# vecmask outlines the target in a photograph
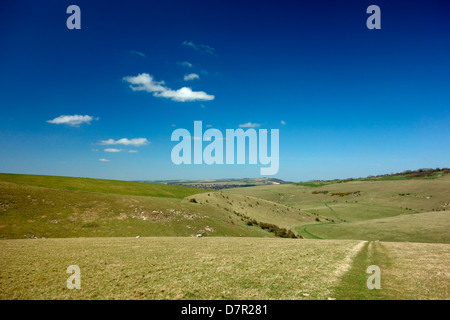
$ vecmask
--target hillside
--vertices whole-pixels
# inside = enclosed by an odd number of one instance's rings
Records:
[[[0,173],[0,182],[9,182],[18,184],[66,190],[82,191],[103,193],[112,194],[162,197],[177,198],[181,199],[189,195],[201,192],[203,191],[195,188],[163,185],[151,183],[145,183],[125,181],[67,177],[57,176],[28,175],[16,174],[8,174]]]
[[[30,176],[0,174],[0,299],[402,299],[448,299],[449,276],[445,269],[450,262],[449,206],[450,174],[432,178],[365,180],[330,183],[320,186],[292,184],[270,185],[215,191],[168,185],[62,177]],[[67,290],[65,269],[76,262],[83,274],[82,290]],[[383,270],[382,290],[366,290],[367,265],[377,265]],[[311,239],[280,239],[300,236]],[[196,237],[200,232],[202,239]]]
[[[435,242],[438,238],[440,242],[450,243],[450,232],[448,228],[448,217],[450,213],[450,174],[444,174],[433,178],[425,177],[410,179],[392,179],[358,180],[344,182],[328,182],[322,185],[312,184],[292,184],[232,189],[224,191],[225,194],[235,194],[264,199],[306,212],[317,215],[320,221],[320,228],[317,224],[313,226],[304,225],[294,228],[298,233],[307,238],[350,239],[375,240],[383,234],[391,233],[386,239],[393,241],[416,241]],[[375,219],[381,219],[376,225],[378,231],[373,231]],[[427,230],[427,225],[433,230],[437,228],[432,236]],[[431,214],[419,216],[415,219],[415,214],[428,212]],[[428,224],[424,224],[423,217],[427,217]],[[383,220],[391,217],[400,217],[397,219]],[[374,221],[366,226],[365,221]],[[404,233],[406,226],[411,231]]]
[[[212,209],[181,199],[185,196],[204,191],[195,188],[120,181],[44,176],[12,175],[0,174],[0,238],[36,238],[77,237],[156,236],[194,236],[198,234],[220,236],[274,236],[273,233],[255,227],[251,227],[237,217],[228,217],[229,213],[218,208]]]
[[[161,184],[63,177],[0,174],[0,238],[108,237],[139,236],[216,236],[299,237],[317,239],[347,239],[450,243],[450,233],[448,228],[450,203],[450,175],[445,174],[431,178],[376,180],[360,180],[329,183],[321,186],[296,184],[267,185],[215,191]]]

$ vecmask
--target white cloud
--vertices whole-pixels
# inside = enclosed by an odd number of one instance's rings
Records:
[[[136,150],[128,150],[112,148],[107,148],[103,150],[106,152],[118,153],[121,152],[135,153],[139,152]],[[107,141],[109,142],[108,139]],[[110,140],[112,140],[111,138]]]
[[[164,86],[164,81],[155,81],[152,76],[146,73],[143,73],[136,76],[127,76],[122,79],[130,84],[130,88],[134,91],[145,91],[153,93],[153,96],[158,97],[162,97],[171,99],[179,102],[191,101],[204,100],[202,101],[210,100],[214,100],[215,96],[213,95],[209,95],[202,91],[192,91],[192,89],[187,87],[183,87],[177,90],[173,90]]]
[[[260,127],[261,125],[257,123],[246,122],[248,123],[240,124],[239,127],[242,128],[251,128]]]
[[[193,67],[193,64],[189,62],[185,61],[183,62],[179,62],[178,64],[184,67],[189,68]]]
[[[283,125],[286,125],[286,122],[283,120],[282,119],[280,123]]]
[[[100,141],[100,144],[103,145],[119,145],[117,144],[125,145],[129,145],[137,147],[140,146],[146,145],[150,143],[146,138],[135,138],[131,139],[124,138],[117,140],[112,139],[104,140]]]
[[[188,87],[183,87],[177,90],[167,90],[162,92],[158,92],[154,93],[154,96],[158,97],[162,97],[169,98],[175,101],[181,102],[192,101],[202,100],[205,101],[210,100],[214,100],[215,96],[213,95],[208,95],[207,93],[200,91],[192,91],[192,89]]]
[[[190,81],[195,79],[199,79],[199,75],[194,73],[189,74],[184,76],[184,81]]]
[[[190,47],[195,50],[198,51],[204,52],[209,54],[213,54],[215,53],[215,49],[207,45],[201,44],[196,44],[191,41],[184,41],[182,44],[182,45]]]
[[[102,162],[109,162],[110,160],[102,158],[100,158],[99,161]]]
[[[48,123],[57,124],[66,124],[72,126],[77,126],[83,123],[89,123],[93,120],[99,120],[96,117],[95,119],[91,116],[87,115],[62,115],[58,117],[51,120],[47,120]]]

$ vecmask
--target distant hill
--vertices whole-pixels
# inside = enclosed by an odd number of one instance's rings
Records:
[[[424,168],[425,169],[412,170],[408,170],[398,173],[394,173],[372,176],[361,178],[334,179],[332,180],[314,180],[305,182],[301,182],[295,183],[299,185],[310,186],[319,186],[326,185],[332,183],[340,183],[352,181],[362,181],[385,180],[400,180],[424,178],[430,179],[437,178],[450,173],[450,168],[438,168],[434,169]]]
[[[227,189],[231,188],[244,187],[250,187],[264,185],[269,185],[286,184],[292,182],[287,182],[280,179],[272,178],[244,178],[240,179],[215,179],[193,180],[169,180],[147,181],[143,182],[157,183],[171,185],[185,186],[190,187],[213,190]]]

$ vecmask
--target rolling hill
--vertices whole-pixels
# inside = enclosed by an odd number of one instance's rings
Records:
[[[426,177],[317,182],[310,183],[269,185],[213,191],[172,185],[63,177],[0,174],[0,299],[448,299],[449,274],[446,269],[450,261],[449,206],[450,175]],[[66,267],[76,263],[82,271],[82,290],[68,290],[66,286]],[[367,290],[367,265],[378,265],[382,271],[382,290]],[[309,239],[281,239],[281,237],[302,236]],[[202,239],[196,237],[200,232]]]
[[[190,201],[189,196],[207,191],[195,188],[137,182],[46,176],[0,174],[0,238],[51,238],[84,237],[149,236],[195,236],[200,233],[204,236],[266,236],[273,237],[274,233],[256,226],[249,225],[242,217],[219,205],[204,205]],[[274,203],[275,208],[287,208],[282,205]],[[196,196],[201,200],[206,194]],[[268,213],[272,210],[268,207],[264,212]],[[293,221],[289,227],[296,225]],[[217,198],[215,193],[212,198]]]
[[[450,243],[449,219],[450,213],[450,174],[444,174],[439,176],[418,178],[392,179],[365,179],[349,181],[333,181],[309,184],[290,184],[233,189],[226,190],[224,193],[263,199],[316,215],[320,221],[312,225],[301,224],[295,227],[296,231],[305,238],[309,238],[377,240],[385,239],[391,241],[437,242]]]

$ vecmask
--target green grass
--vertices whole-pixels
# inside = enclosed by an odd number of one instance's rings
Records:
[[[450,175],[433,178],[386,180],[360,180],[318,186],[291,184],[232,189],[217,192],[176,186],[119,181],[60,177],[0,174],[0,273],[0,299],[328,299],[449,299],[448,285],[450,279],[447,270],[450,260]],[[278,238],[256,225],[247,225],[249,219],[296,231],[301,236],[315,240]],[[382,291],[368,290],[365,284],[367,265],[379,265],[382,271]],[[68,290],[65,286],[68,275],[64,271],[74,263],[82,269],[82,290]],[[199,232],[206,237],[195,238]]]
[[[297,299],[450,299],[448,288],[450,277],[447,269],[450,262],[450,244],[439,244],[366,242],[346,240],[298,240],[270,238],[202,238],[160,237],[156,238],[88,238],[68,239],[6,240],[0,241],[0,299]],[[66,286],[66,268],[71,265],[79,265],[81,272],[81,290],[69,290]],[[381,290],[368,290],[366,284],[368,276],[366,270],[369,265],[378,265],[381,270]]]
[[[313,188],[320,187],[335,183],[335,181],[318,182],[320,181],[315,182],[311,181],[312,182],[303,182],[293,183],[293,185],[300,186],[311,187]]]
[[[247,217],[258,222],[273,224],[289,230],[294,230],[297,225],[310,224],[315,222],[315,216],[301,210],[283,205],[278,203],[257,198],[226,193],[222,192],[212,192],[204,193],[188,197],[187,199],[195,198],[198,204],[207,208],[224,210],[228,213],[230,217],[236,217],[244,221]]]
[[[274,235],[255,227],[250,227],[236,217],[228,217],[229,213],[219,208],[210,208],[192,203],[186,200],[175,198],[125,195],[80,191],[32,186],[23,184],[0,182],[0,238],[43,238],[91,237],[144,236],[194,236],[199,233],[208,236],[272,236]]]
[[[206,190],[194,188],[166,185],[151,183],[110,180],[53,176],[31,175],[9,174],[0,174],[0,182],[7,182],[19,184],[58,189],[77,191],[95,192],[102,193],[124,195],[151,196],[156,197],[183,198],[190,195],[206,191]]]
[[[157,238],[103,238],[12,240],[0,241],[0,251],[2,255],[0,262],[0,299],[326,299],[334,294],[328,289],[337,285],[359,241],[316,241],[292,239],[266,238],[203,238],[161,237]],[[66,289],[66,270],[69,265],[78,265],[81,270],[81,290]]]
[[[341,279],[339,285],[333,288],[337,299],[366,300],[380,300],[387,299],[391,300],[408,299],[421,300],[430,299],[449,300],[450,296],[449,290],[450,276],[447,269],[450,262],[450,244],[399,243],[381,242],[368,242],[354,259],[351,268]],[[381,289],[368,290],[366,283],[368,276],[365,272],[370,265],[375,265],[379,267],[381,272]]]
[[[402,215],[386,218],[355,222],[353,223],[328,224],[314,225],[309,227],[308,231],[318,237],[329,239],[359,239],[372,240],[395,241],[404,241],[430,243],[450,243],[450,212],[445,211],[435,212],[412,214]]]
[[[308,185],[291,184],[232,189],[223,192],[229,194],[263,199],[312,214],[319,218],[322,222],[313,224],[303,221],[294,226],[294,230],[304,237],[314,239],[349,239],[398,241],[429,242],[449,242],[450,180],[450,175],[446,174],[432,179],[425,178],[390,180],[372,180],[368,181],[360,180],[324,185],[319,188],[312,188]],[[441,213],[434,215],[430,214],[416,215],[416,213],[435,212]],[[349,194],[343,196],[334,194]]]

